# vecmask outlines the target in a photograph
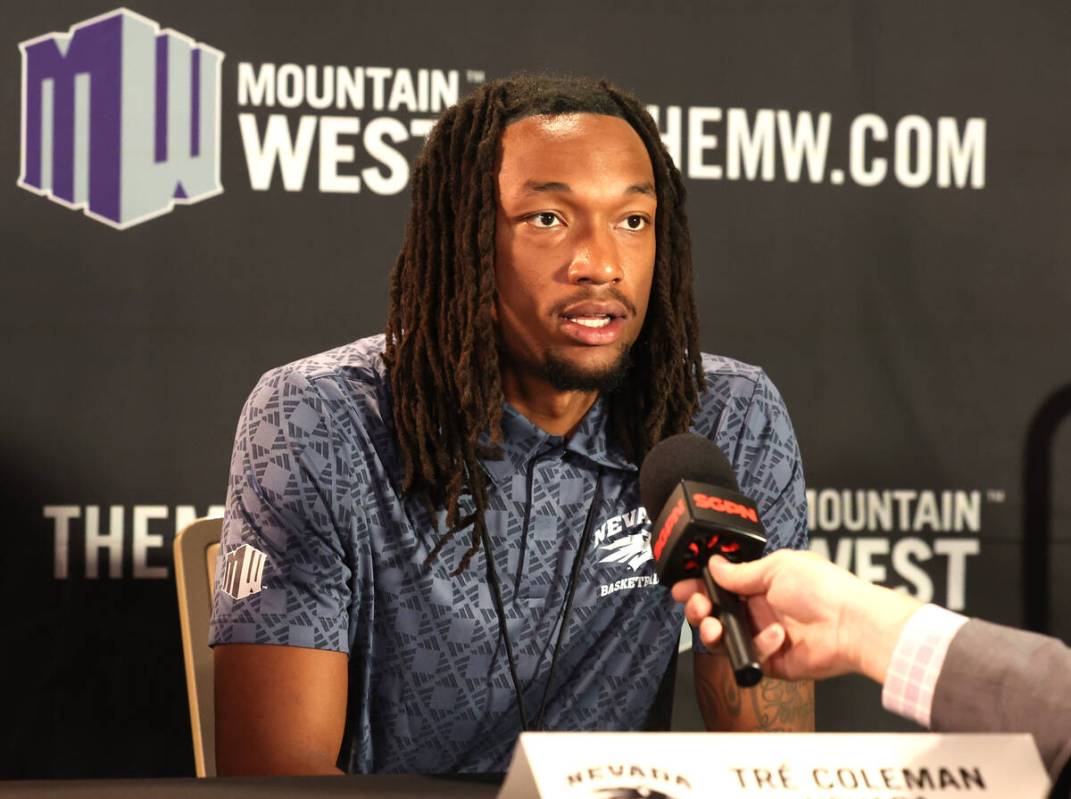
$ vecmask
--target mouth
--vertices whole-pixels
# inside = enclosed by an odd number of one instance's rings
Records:
[[[576,303],[566,308],[560,315],[562,332],[576,343],[589,346],[595,346],[615,343],[622,334],[628,314],[626,307],[618,302],[589,302]]]
[[[563,318],[570,322],[592,329],[600,329],[606,327],[613,321],[614,317],[607,315],[565,315]]]

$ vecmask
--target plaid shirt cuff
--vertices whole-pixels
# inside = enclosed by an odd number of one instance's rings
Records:
[[[914,721],[924,727],[929,727],[934,691],[949,645],[960,628],[968,619],[961,615],[928,603],[911,616],[902,630],[888,667],[882,693],[882,702],[885,709]]]

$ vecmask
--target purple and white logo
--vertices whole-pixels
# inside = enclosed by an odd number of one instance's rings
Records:
[[[222,52],[160,25],[123,7],[72,26],[68,33],[52,33],[22,42],[22,141],[19,186],[122,230],[171,211],[176,203],[191,204],[223,192],[220,177],[220,84]]]

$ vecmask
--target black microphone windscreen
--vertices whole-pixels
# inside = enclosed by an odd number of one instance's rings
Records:
[[[657,517],[671,493],[682,479],[720,487],[739,492],[735,476],[727,458],[716,444],[704,437],[691,433],[682,433],[665,439],[655,445],[644,459],[640,469],[640,484],[641,500],[652,520]]]

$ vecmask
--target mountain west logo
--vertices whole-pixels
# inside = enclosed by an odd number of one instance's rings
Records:
[[[220,193],[220,76],[223,53],[123,8],[73,25],[67,34],[53,33],[22,42],[22,132],[19,186],[121,230],[171,211],[176,203],[191,204]]]
[[[261,583],[266,555],[251,546],[245,544],[226,555],[220,589],[236,600],[258,593],[263,589]]]

